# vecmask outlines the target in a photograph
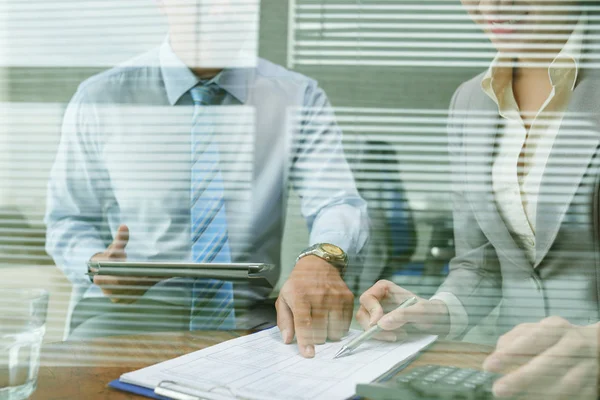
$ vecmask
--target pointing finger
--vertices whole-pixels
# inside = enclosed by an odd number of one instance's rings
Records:
[[[276,302],[275,305],[277,312],[277,325],[281,333],[283,342],[286,344],[290,344],[293,339],[295,334],[294,327],[294,318],[291,310],[283,298],[280,297]]]
[[[306,358],[310,358],[314,357],[315,353],[312,328],[313,330],[313,323],[311,315],[311,306],[309,302],[305,300],[297,300],[292,306],[292,311],[294,319],[294,324],[298,346],[301,355]]]

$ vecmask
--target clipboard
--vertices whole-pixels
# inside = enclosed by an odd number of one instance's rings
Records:
[[[180,383],[169,381],[162,381],[154,390],[131,384],[122,382],[118,379],[109,383],[109,387],[119,390],[140,395],[149,398],[160,400],[204,400],[211,397],[204,397],[211,394],[207,393],[202,397],[189,393],[194,391],[194,388],[185,386]],[[419,352],[398,364],[393,368],[373,381],[375,382],[381,382],[389,380],[403,370],[421,355],[425,349]],[[362,400],[365,398],[355,395],[346,400]],[[236,397],[236,394],[229,391],[229,394],[235,398],[244,398],[242,397]],[[220,397],[220,394],[212,393],[214,394]]]
[[[138,394],[150,398],[165,400],[228,400],[232,399],[247,400],[258,400],[255,397],[246,393],[240,393],[229,387],[215,383],[211,388],[189,386],[183,383],[170,380],[160,381],[157,386],[152,389],[121,381],[117,379],[109,384],[111,388]],[[391,379],[408,366],[421,355],[431,346],[432,342],[413,355],[399,362],[373,380],[373,382],[382,382]],[[364,398],[355,394],[345,399],[347,400],[363,400]],[[265,397],[259,397],[261,400]]]
[[[243,397],[236,397],[235,393],[231,392],[228,388],[219,386],[215,388],[225,389],[225,392],[218,393],[212,392],[206,392],[201,396],[190,394],[198,389],[170,381],[162,381],[154,390],[132,384],[121,382],[118,378],[107,385],[110,387],[117,390],[135,394],[145,397],[158,400],[221,400],[234,398],[237,399],[246,399]]]
[[[158,395],[154,391],[154,390],[135,385],[122,382],[118,379],[115,379],[108,384],[109,387],[113,389],[138,395],[148,398],[159,400],[173,400],[170,398]]]
[[[188,278],[215,279],[236,282],[245,282],[251,285],[272,288],[276,285],[280,273],[273,264],[255,263],[200,263],[178,262],[141,262],[119,261],[88,261],[88,276],[116,276],[162,278]]]

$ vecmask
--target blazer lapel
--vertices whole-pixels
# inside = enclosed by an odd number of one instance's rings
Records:
[[[598,117],[599,107],[595,82],[582,79],[574,91],[549,157],[542,179],[538,200],[536,220],[536,255],[535,268],[539,265],[546,255],[554,242],[566,213],[579,187],[598,148],[600,136],[598,129],[599,124]]]
[[[464,127],[465,149],[465,171],[467,186],[467,197],[472,206],[473,211],[480,227],[497,252],[501,253],[515,264],[527,270],[533,271],[531,264],[526,258],[524,252],[515,242],[497,208],[492,187],[492,170],[496,138],[500,128],[500,118],[496,104],[480,90],[470,98],[469,111]]]

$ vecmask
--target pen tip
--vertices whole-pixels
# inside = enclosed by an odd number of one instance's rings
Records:
[[[338,358],[345,353],[346,349],[345,345],[344,347],[343,347],[334,355],[333,359],[337,359]]]

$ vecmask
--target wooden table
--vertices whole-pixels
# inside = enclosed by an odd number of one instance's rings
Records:
[[[108,388],[107,383],[118,378],[122,374],[216,344],[249,333],[247,332],[179,332],[105,338],[81,342],[62,342],[45,346],[43,350],[37,390],[31,399],[38,400],[79,399],[91,400],[102,399],[143,399],[143,397],[128,394]],[[407,370],[413,367],[428,364],[453,365],[461,367],[480,368],[484,359],[491,351],[490,347],[459,342],[439,341],[410,365]]]

